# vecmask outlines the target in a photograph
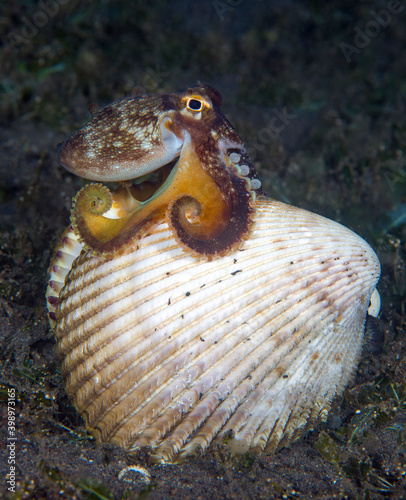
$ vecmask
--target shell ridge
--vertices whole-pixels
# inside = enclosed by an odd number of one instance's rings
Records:
[[[112,269],[116,274],[107,278],[96,294],[102,313],[89,304],[76,314],[72,309],[81,303],[80,292],[86,299],[98,276],[102,279],[110,264],[99,265],[98,257],[81,256],[69,276],[73,283],[62,290],[66,316],[61,315],[59,333],[67,376],[67,390],[100,440],[108,439],[131,449],[147,446],[154,450],[155,456],[164,460],[196,450],[205,450],[213,440],[220,443],[233,432],[235,437],[228,441],[231,447],[271,449],[274,445],[287,443],[325,414],[332,398],[354,371],[332,363],[337,348],[330,346],[335,333],[326,331],[327,325],[336,324],[336,336],[343,336],[339,348],[349,341],[360,345],[362,334],[353,326],[360,323],[370,295],[379,275],[379,265],[374,263],[375,255],[361,238],[340,225],[279,203],[258,200],[252,237],[245,241],[241,249],[230,256],[208,262],[189,260],[170,241],[169,229],[163,223],[157,226],[158,235],[145,236],[137,242],[138,250],[129,256],[116,256]],[[308,349],[309,342],[325,353],[325,361],[316,360],[309,374],[304,370],[314,352]],[[336,380],[325,389],[319,375],[332,364]],[[110,287],[115,289],[114,305],[108,307]],[[347,353],[342,362],[350,363],[355,354]],[[164,254],[167,263],[152,263]],[[283,235],[284,227],[292,229],[294,234]],[[159,280],[159,275],[169,272],[168,278]],[[115,328],[111,338],[107,338],[109,328]],[[80,277],[81,268],[86,274]]]
[[[111,375],[107,378],[112,381],[114,380]],[[246,308],[249,306],[247,305],[244,307]],[[241,309],[240,311],[240,315],[242,313]],[[108,361],[109,361],[107,358],[107,363],[108,365]],[[300,284],[298,288],[300,289]],[[104,358],[104,355],[101,357]],[[158,347],[159,349],[159,344]],[[304,305],[303,307],[305,307]],[[197,357],[196,359],[198,359]]]
[[[194,411],[198,412],[198,408],[194,408],[194,410],[190,412],[190,413],[175,430],[174,432],[175,436],[178,433],[183,433],[181,426],[184,425],[190,425],[188,424],[187,424],[187,420],[191,419],[193,416]],[[228,395],[229,391],[225,391],[222,397],[217,398],[217,399],[220,403],[224,398],[224,397]],[[194,428],[198,428],[203,423],[201,422],[195,422],[194,424]],[[174,435],[171,435],[171,440],[176,438]],[[165,445],[161,445],[166,449],[167,449],[167,442]],[[214,391],[218,392],[218,387],[216,387]],[[251,366],[248,370],[248,371],[253,368]],[[199,404],[197,405],[202,404],[200,399]],[[157,444],[153,443],[153,446]],[[263,357],[266,357],[266,353],[265,356]],[[210,393],[209,396],[211,397]],[[231,363],[226,363],[229,364]],[[246,375],[245,373],[244,376]]]
[[[63,346],[64,345],[62,340],[61,346]],[[334,273],[334,269],[333,268],[331,272]],[[158,291],[157,293],[159,293]],[[107,300],[108,300],[108,299],[107,298]]]

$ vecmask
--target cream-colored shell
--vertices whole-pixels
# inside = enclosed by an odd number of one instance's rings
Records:
[[[273,451],[280,445],[287,444],[317,421],[326,417],[332,398],[341,392],[356,369],[363,341],[366,313],[380,273],[379,261],[370,246],[361,238],[341,225],[319,216],[272,200],[260,199],[256,204],[255,226],[250,238],[232,255],[207,261],[188,255],[175,241],[166,223],[161,224],[121,255],[108,260],[83,252],[74,263],[59,297],[55,330],[66,378],[66,390],[91,431],[100,441],[112,441],[130,450],[149,446],[158,460],[167,461],[207,448],[213,440],[227,444],[236,453],[254,449]],[[72,235],[64,241],[79,254],[81,246]]]

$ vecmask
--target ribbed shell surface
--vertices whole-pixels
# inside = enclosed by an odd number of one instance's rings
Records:
[[[255,226],[250,238],[232,255],[209,261],[189,255],[177,244],[166,223],[159,224],[150,235],[138,241],[124,253],[108,260],[83,252],[75,262],[59,297],[56,331],[68,393],[90,429],[101,441],[112,441],[130,450],[142,447],[152,448],[157,459],[164,461],[205,449],[213,441],[225,443],[238,453],[252,448],[271,450],[288,443],[318,420],[326,417],[332,398],[342,391],[356,367],[362,345],[366,312],[380,273],[379,260],[364,240],[346,228],[327,219],[273,200],[261,199],[256,202]]]

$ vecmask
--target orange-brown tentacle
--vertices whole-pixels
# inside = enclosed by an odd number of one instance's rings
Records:
[[[160,167],[180,154],[179,160],[169,175],[154,193],[153,186],[122,186],[114,194],[100,185],[89,185],[78,193],[72,213],[72,223],[81,241],[97,253],[112,253],[120,251],[135,238],[141,237],[150,226],[166,219],[176,239],[183,248],[193,254],[210,256],[223,255],[237,248],[248,236],[252,226],[253,204],[260,185],[257,175],[244,149],[242,141],[219,109],[221,98],[212,88],[199,85],[180,94],[133,98],[115,103],[96,113],[92,121],[68,140],[60,151],[60,160],[69,169],[93,179],[122,181],[134,174],[141,176]],[[135,124],[126,131],[129,123]],[[147,112],[148,120],[143,118]]]
[[[206,180],[198,187],[175,198],[169,206],[167,214],[167,219],[176,238],[185,250],[190,250],[194,253],[210,257],[224,255],[237,248],[248,235],[252,225],[252,217],[254,210],[252,206],[253,196],[247,188],[246,180],[237,176],[231,170],[227,170],[220,156],[217,165],[212,164],[211,173],[216,169],[221,173],[221,187],[215,182],[216,176],[210,176],[196,158],[194,171],[199,173],[200,177],[206,176]]]
[[[83,188],[76,197],[72,213],[72,223],[80,238],[83,243],[98,253],[110,253],[119,251],[122,247],[136,237],[140,237],[151,224],[164,220],[165,213],[174,200],[178,200],[187,197],[195,201],[195,210],[199,206],[199,214],[195,213],[190,223],[184,222],[183,227],[192,239],[205,240],[215,237],[220,234],[226,225],[230,215],[229,205],[218,186],[198,162],[192,149],[186,147],[179,162],[165,184],[155,194],[152,198],[144,202],[134,202],[135,207],[131,212],[124,205],[123,196],[119,199],[116,194],[112,195],[106,187],[100,184],[91,184]],[[117,218],[106,217],[115,203]]]

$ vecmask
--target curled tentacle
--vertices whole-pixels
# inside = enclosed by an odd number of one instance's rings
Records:
[[[103,221],[103,214],[107,213],[112,208],[113,202],[113,197],[109,189],[104,185],[96,183],[92,183],[84,187],[78,192],[73,201],[71,220],[73,228],[85,242],[87,232],[90,231],[95,237],[101,241],[105,241],[108,236],[106,233],[106,227]]]
[[[90,248],[101,253],[108,253],[106,249],[110,241],[117,238],[123,230],[131,217],[140,209],[140,203],[132,197],[128,189],[124,188],[120,188],[112,194],[110,190],[102,184],[92,183],[82,188],[73,200],[73,205],[71,215],[71,222],[74,230],[79,237],[80,241]]]
[[[83,188],[76,197],[72,215],[72,223],[82,242],[90,248],[99,253],[115,253],[135,238],[140,238],[152,224],[163,220],[165,216],[178,242],[186,249],[191,250],[195,254],[210,256],[223,255],[235,248],[245,239],[251,227],[252,205],[252,193],[248,188],[247,179],[239,176],[225,166],[220,156],[211,160],[210,174],[200,160],[191,143],[184,148],[180,159],[163,185],[150,198],[143,202],[136,200],[131,193],[131,187],[121,187],[112,195],[106,187],[99,184],[91,184]]]
[[[186,250],[191,250],[196,254],[204,255],[209,257],[225,255],[239,246],[248,235],[252,225],[251,217],[254,211],[250,206],[250,197],[248,193],[235,204],[235,200],[225,205],[224,210],[220,213],[216,210],[209,210],[209,205],[203,206],[195,199],[189,196],[184,196],[176,200],[169,206],[167,218],[177,240]],[[209,224],[214,220],[216,224]]]
[[[168,208],[168,217],[171,224],[182,241],[187,239],[191,242],[192,240],[205,241],[218,237],[226,228],[229,217],[229,208],[225,203],[221,213],[216,206],[214,211],[210,206],[203,207],[199,201],[188,195],[176,199]]]
[[[77,196],[72,214],[72,222],[82,242],[95,252],[105,254],[121,251],[125,245],[142,236],[151,225],[166,219],[177,241],[194,255],[216,256],[225,254],[237,248],[248,236],[252,226],[253,205],[256,193],[260,193],[260,182],[245,150],[241,139],[219,109],[221,98],[217,91],[201,84],[182,93],[132,97],[116,102],[96,112],[91,122],[65,142],[59,153],[60,163],[73,172],[94,180],[130,182],[129,186],[123,185],[113,194],[99,185],[84,188]],[[160,185],[155,189],[150,179],[135,186],[131,184],[135,179],[169,167]],[[177,158],[176,166],[170,169]]]
[[[74,202],[74,206],[77,206],[93,215],[102,215],[112,208],[113,200],[110,190],[105,185],[98,183],[91,183],[80,190],[75,197]]]

